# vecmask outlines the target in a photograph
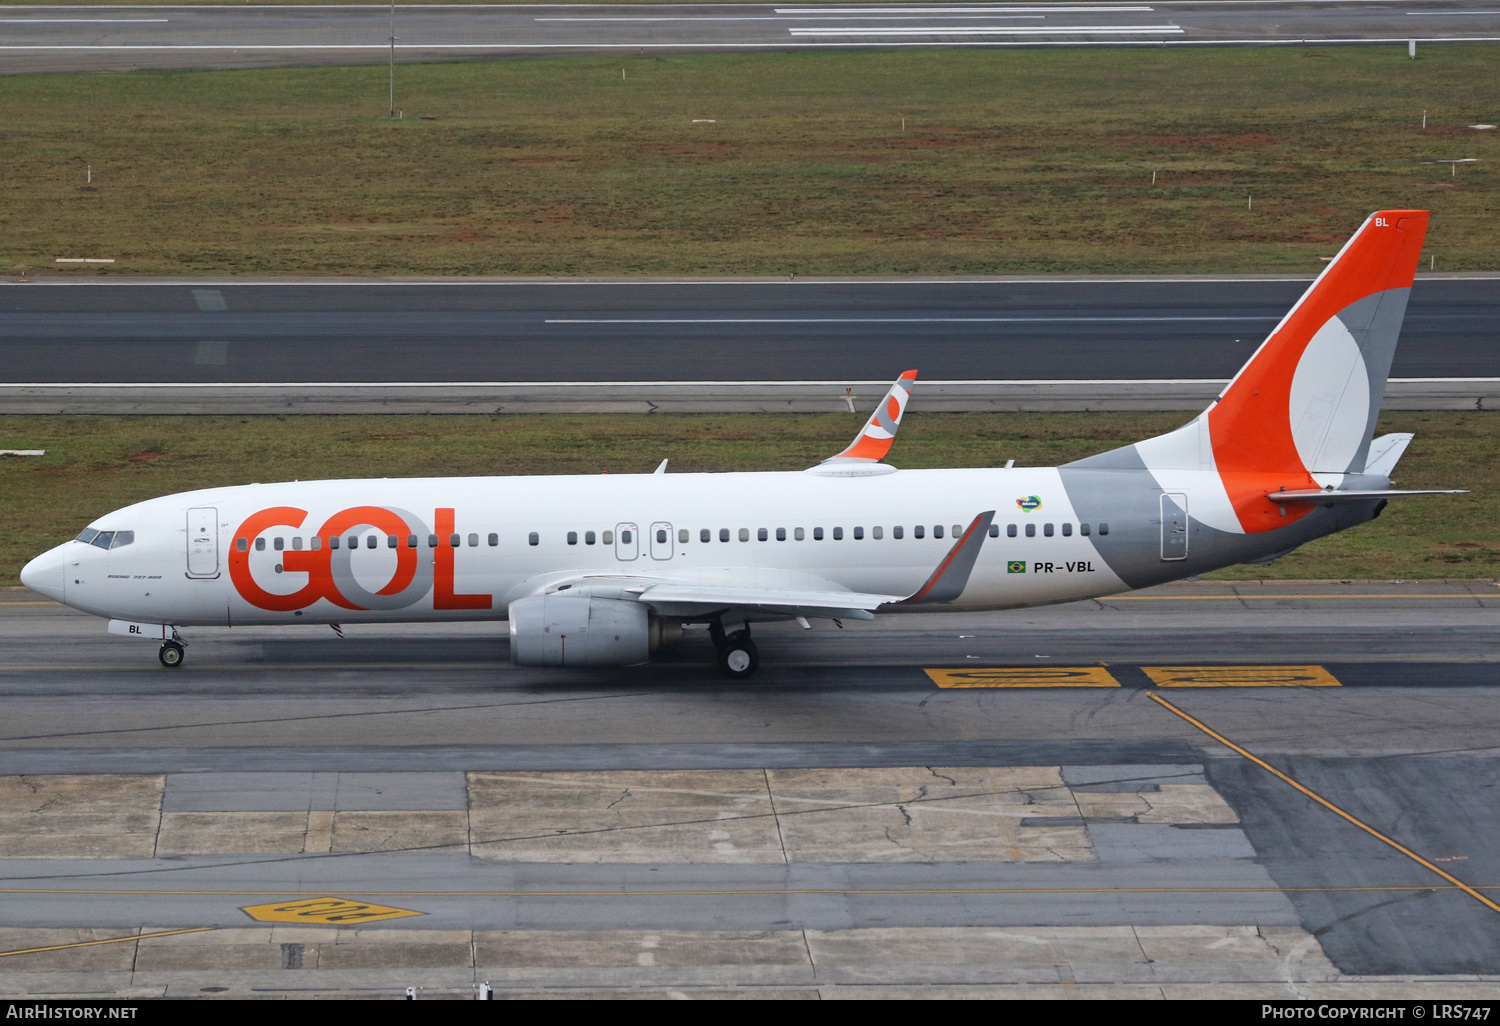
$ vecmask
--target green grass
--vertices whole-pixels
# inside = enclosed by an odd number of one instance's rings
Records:
[[[69,537],[104,512],[151,497],[197,487],[327,476],[331,467],[346,476],[383,476],[649,472],[664,457],[673,471],[802,469],[843,448],[862,420],[848,415],[752,415],[662,415],[330,417],[0,417],[0,448],[46,448],[45,458],[0,458],[0,582],[14,584],[24,560]],[[1472,488],[1472,494],[1394,501],[1376,522],[1315,543],[1268,567],[1237,567],[1213,576],[1232,579],[1493,577],[1500,568],[1500,413],[1388,413],[1381,418],[1380,431],[1415,431],[1418,437],[1399,466],[1399,486]],[[890,462],[904,468],[997,466],[1012,458],[1020,465],[1054,465],[1168,430],[1187,419],[1181,414],[918,414],[906,420]]]
[[[399,67],[400,121],[387,120],[385,67],[0,76],[0,273],[52,268],[55,256],[116,257],[113,273],[466,275],[977,274],[1024,272],[1316,272],[1372,208],[1419,207],[1435,210],[1428,247],[1440,270],[1494,269],[1500,140],[1465,126],[1497,119],[1500,47],[1430,46],[1413,62],[1400,47],[883,51],[508,60]],[[1420,159],[1479,157],[1456,175]]]

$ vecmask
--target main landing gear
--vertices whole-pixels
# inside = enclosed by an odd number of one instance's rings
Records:
[[[174,640],[164,642],[159,651],[159,659],[163,666],[170,668],[178,668],[182,663],[185,656],[185,648],[180,642]]]
[[[710,633],[716,647],[716,661],[721,673],[732,679],[747,679],[755,673],[759,662],[758,651],[750,635],[748,624],[726,635],[720,623],[716,621],[710,624]]]

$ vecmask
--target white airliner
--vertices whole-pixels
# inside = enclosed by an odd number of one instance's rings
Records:
[[[1056,468],[900,470],[885,463],[917,374],[904,372],[850,447],[804,472],[703,474],[616,475],[318,481],[221,487],[161,497],[110,513],[23,568],[26,586],[77,609],[108,618],[112,633],[160,641],[160,662],[178,667],[185,653],[179,627],[508,619],[511,659],[519,665],[567,667],[639,664],[680,637],[683,623],[707,624],[724,674],[746,678],[758,668],[751,623],[819,618],[873,619],[877,612],[998,610],[1110,595],[1244,562],[1264,561],[1378,516],[1389,496],[1417,494],[1390,490],[1390,474],[1412,435],[1372,436],[1428,220],[1427,211],[1392,210],[1371,215],[1205,413],[1170,433]]]

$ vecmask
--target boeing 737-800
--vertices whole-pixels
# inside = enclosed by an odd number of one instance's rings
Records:
[[[885,463],[917,374],[904,372],[848,449],[803,472],[692,474],[615,475],[317,481],[220,487],[162,497],[110,513],[24,567],[22,581],[40,594],[108,619],[113,633],[158,641],[163,665],[181,665],[184,627],[316,623],[508,620],[511,659],[519,665],[566,667],[639,664],[679,637],[684,623],[707,624],[724,674],[748,678],[759,664],[750,625],[774,620],[873,619],[878,612],[999,610],[1111,595],[1278,554],[1375,518],[1394,494],[1389,477],[1411,435],[1372,436],[1428,221],[1424,211],[1390,210],[1371,215],[1206,411],[1174,432],[1058,467],[900,471]]]

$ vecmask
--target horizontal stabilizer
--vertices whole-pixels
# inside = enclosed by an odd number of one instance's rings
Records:
[[[1392,472],[1414,437],[1413,433],[1390,433],[1373,439],[1370,444],[1368,459],[1363,473],[1370,475],[1378,475],[1388,478],[1392,476]]]
[[[1451,494],[1466,494],[1467,490],[1321,490],[1308,489],[1267,493],[1266,498],[1277,504],[1320,505],[1337,503],[1360,502],[1405,496]]]

